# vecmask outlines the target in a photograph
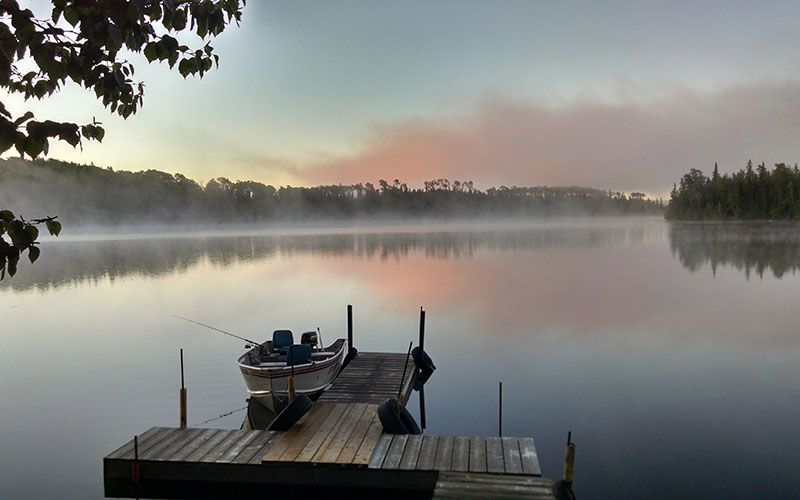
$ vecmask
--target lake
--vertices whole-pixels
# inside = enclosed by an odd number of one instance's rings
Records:
[[[504,382],[503,434],[535,437],[544,475],[560,478],[567,431],[576,443],[575,486],[577,498],[798,498],[800,486],[800,225],[788,223],[668,223],[658,218],[576,218],[520,222],[497,221],[346,227],[246,230],[237,233],[201,232],[180,234],[68,235],[42,243],[42,256],[35,265],[21,265],[17,277],[0,281],[0,482],[3,498],[102,498],[102,458],[126,440],[152,426],[178,425],[179,349],[184,348],[190,425],[239,428],[247,394],[234,360],[243,352],[243,342],[174,318],[182,315],[245,337],[265,340],[279,327],[301,332],[319,327],[325,344],[346,333],[346,304],[354,305],[355,345],[359,350],[404,351],[417,336],[420,305],[427,310],[426,347],[438,368],[426,387],[427,433],[490,436],[497,433],[497,385]],[[415,394],[409,407],[418,419],[419,403]]]

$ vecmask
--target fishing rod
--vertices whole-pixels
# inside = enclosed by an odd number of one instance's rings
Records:
[[[253,345],[260,345],[260,343],[248,339],[231,333],[209,325],[196,321],[183,317],[177,315],[173,315],[173,317],[205,327],[246,342]]]

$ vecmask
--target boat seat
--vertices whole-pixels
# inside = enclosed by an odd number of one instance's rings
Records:
[[[306,364],[311,362],[312,356],[311,346],[308,344],[294,344],[287,352],[287,366]]]
[[[285,354],[288,350],[289,346],[293,345],[293,334],[291,330],[274,330],[272,339],[273,345],[273,350],[280,353]]]

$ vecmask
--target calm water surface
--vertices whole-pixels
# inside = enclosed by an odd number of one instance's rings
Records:
[[[179,348],[185,348],[190,424],[238,429],[244,412],[205,422],[245,405],[246,392],[234,361],[243,350],[240,342],[171,317],[180,314],[250,338],[266,339],[275,328],[292,328],[296,333],[319,326],[327,343],[345,332],[345,304],[355,304],[355,345],[361,350],[403,351],[416,336],[419,306],[428,309],[426,347],[439,368],[426,387],[428,433],[490,435],[497,431],[497,381],[504,381],[504,435],[534,436],[545,475],[559,477],[566,434],[570,429],[577,444],[576,491],[578,498],[798,498],[800,492],[800,261],[800,225],[669,224],[655,218],[553,220],[533,223],[246,232],[239,234],[197,234],[181,236],[71,237],[44,243],[41,260],[0,285],[0,497],[102,498],[102,457],[124,441],[154,425],[178,425]]]

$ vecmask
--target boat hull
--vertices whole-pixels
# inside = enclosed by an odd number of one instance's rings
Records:
[[[274,412],[273,394],[284,396],[288,393],[289,377],[293,374],[290,366],[274,367],[264,367],[252,366],[239,362],[239,367],[244,379],[248,393],[260,403]],[[294,367],[295,390],[296,394],[305,394],[313,399],[329,387],[338,374],[344,361],[346,349],[342,347],[335,355],[327,359]]]

